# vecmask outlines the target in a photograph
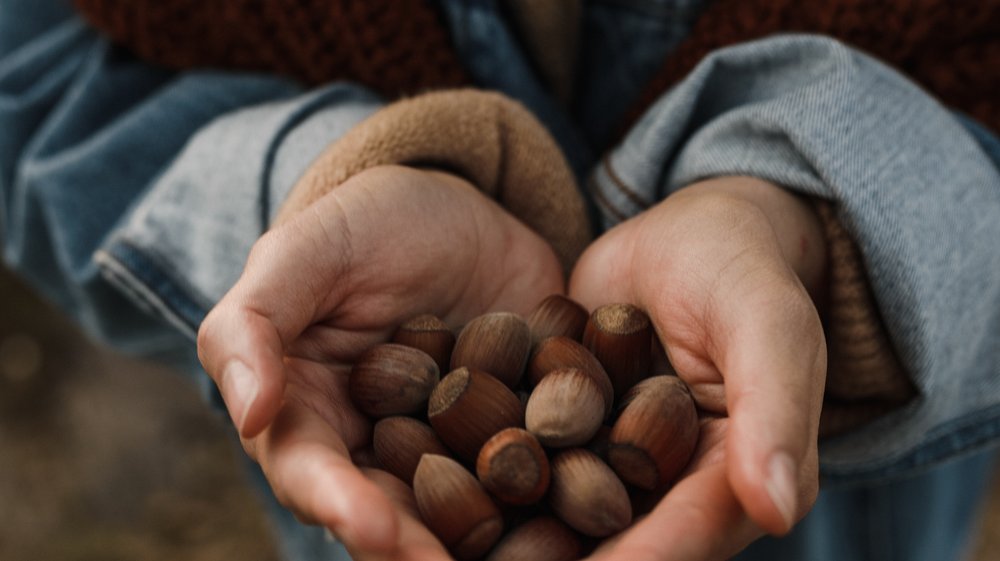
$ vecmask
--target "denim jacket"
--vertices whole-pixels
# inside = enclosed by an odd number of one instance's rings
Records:
[[[684,37],[703,3],[696,0],[595,1],[586,9],[579,111],[570,116],[545,93],[493,1],[441,0],[457,48],[480,87],[498,90],[524,103],[553,133],[581,180],[603,203],[594,207],[602,227],[610,227],[694,180],[724,173],[754,175],[838,204],[842,222],[858,243],[888,332],[920,395],[912,402],[864,427],[820,445],[824,482],[867,486],[862,498],[857,491],[824,491],[811,516],[785,542],[761,542],[745,558],[874,558],[940,559],[959,548],[961,535],[936,537],[939,549],[911,546],[921,530],[904,524],[859,546],[830,542],[829,531],[862,523],[846,513],[862,508],[904,513],[907,484],[927,489],[929,476],[940,485],[933,516],[956,525],[969,519],[975,486],[985,478],[987,463],[950,464],[926,476],[927,469],[994,444],[1000,434],[1000,227],[1000,143],[988,130],[946,108],[894,70],[829,38],[784,35],[717,51],[656,103],[600,164],[599,150],[664,55]],[[187,372],[211,395],[211,382],[198,371],[192,340],[205,313],[238,278],[247,254],[298,177],[323,148],[385,103],[356,84],[336,83],[311,91],[274,76],[205,70],[176,73],[150,67],[117,50],[82,23],[62,0],[9,0],[0,5],[0,233],[5,261],[98,337],[128,352],[170,360]],[[287,550],[294,557],[310,548],[302,543]],[[285,517],[285,533],[303,532]]]

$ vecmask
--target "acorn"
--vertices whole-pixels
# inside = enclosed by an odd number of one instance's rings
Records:
[[[648,376],[651,362],[651,341],[653,332],[650,320],[646,313],[631,304],[609,304],[597,308],[592,314],[587,324],[583,338],[583,345],[589,349],[604,367],[612,383],[615,395],[621,396],[640,380]]]
[[[577,368],[563,368],[549,373],[538,385],[529,397],[525,414],[525,426],[543,445],[551,447],[565,447],[582,445],[591,439],[601,425],[605,415],[606,405],[600,388],[593,378]]]
[[[422,455],[433,454],[444,456],[451,454],[429,425],[413,418],[396,416],[382,419],[373,426],[373,442],[374,454],[380,466],[408,484],[412,485],[413,477]]]
[[[428,354],[438,366],[440,372],[449,372],[452,352],[455,342],[455,336],[442,320],[432,314],[424,314],[415,317],[402,324],[396,331],[393,337],[392,342],[421,350]]]
[[[554,294],[542,300],[526,319],[531,334],[533,345],[537,344],[548,337],[563,336],[576,341],[581,340],[589,315],[586,309],[578,303],[562,295]]]
[[[515,389],[522,376],[531,350],[531,338],[529,328],[522,318],[514,313],[502,312],[495,312],[479,316],[468,323],[459,334],[452,353],[451,368],[465,367],[486,372],[501,380],[508,388]]]
[[[550,466],[545,452],[538,440],[528,431],[518,428],[508,428],[499,432],[487,441],[482,447],[477,458],[476,467],[477,476],[485,488],[503,502],[515,505],[527,505],[539,501],[548,488],[550,477]]]
[[[470,463],[475,462],[481,446],[499,431],[509,427],[522,427],[524,423],[524,410],[518,397],[500,381],[485,372],[461,367],[445,376],[431,394],[428,405],[428,413],[430,424],[444,443],[462,459]]]
[[[609,436],[608,455],[610,465],[623,480],[645,490],[654,490],[673,481],[689,462],[698,440],[700,430],[696,408],[689,389],[679,378],[664,375],[646,379],[631,389],[623,398],[619,416]]]
[[[567,337],[555,336],[541,341],[535,348],[529,360],[527,371],[528,382],[534,387],[549,373],[555,370],[563,368],[578,368],[593,378],[600,388],[605,404],[605,417],[609,417],[613,409],[614,399],[614,390],[609,377],[604,368],[595,356],[583,345]]]
[[[511,531],[499,542],[486,558],[486,561],[574,561],[580,558],[582,551],[582,545],[579,536],[570,528],[555,518],[548,516],[540,516],[522,524]]]
[[[359,410],[373,418],[416,413],[422,411],[439,379],[439,370],[433,359],[422,351],[398,344],[387,343],[375,346],[364,353],[354,365],[349,378],[349,394]]]
[[[484,555],[500,537],[503,531],[503,519],[500,512],[476,478],[456,461],[443,456],[428,454],[421,459],[414,476],[414,492],[419,512],[426,525],[457,558],[463,560],[477,559]]]
[[[548,501],[554,512],[572,528],[588,536],[605,537],[624,529],[631,523],[632,515],[629,497],[623,484],[611,469],[594,454],[584,449],[569,449],[559,453],[551,459],[552,478],[548,495]]]

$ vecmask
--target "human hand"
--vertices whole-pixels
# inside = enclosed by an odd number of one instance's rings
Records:
[[[433,313],[453,327],[492,309],[525,313],[546,295],[564,291],[562,271],[553,251],[543,240],[463,180],[447,173],[387,165],[361,172],[262,237],[255,245],[240,279],[203,321],[198,337],[199,356],[207,372],[218,385],[248,454],[259,462],[278,499],[303,521],[325,526],[341,539],[355,558],[444,559],[448,556],[437,540],[404,507],[406,494],[388,474],[370,471],[367,477],[351,459],[371,442],[371,425],[352,405],[347,392],[348,365],[364,350],[389,338],[395,326],[420,313]]]
[[[677,192],[653,208],[607,232],[583,254],[571,276],[570,296],[591,309],[609,302],[632,302],[647,311],[678,375],[687,382],[703,415],[699,446],[687,470],[645,518],[594,553],[594,559],[632,561],[702,561],[728,559],[764,533],[785,534],[811,507],[818,491],[817,432],[826,372],[826,346],[815,302],[822,300],[826,245],[816,217],[805,203],[775,185],[754,179],[730,177],[704,181]]]

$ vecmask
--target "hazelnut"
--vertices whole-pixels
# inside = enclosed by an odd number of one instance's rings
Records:
[[[515,388],[522,377],[530,351],[531,339],[528,326],[520,316],[506,312],[495,312],[482,315],[469,322],[461,331],[456,341],[451,360],[451,369],[465,367],[486,372],[500,380],[509,388]]]
[[[407,417],[388,417],[376,422],[373,431],[373,444],[374,454],[380,466],[408,484],[412,486],[413,477],[422,455],[429,454],[448,456],[449,452],[430,426],[418,420]]]
[[[478,558],[485,554],[501,536],[503,529],[503,519],[499,510],[475,477],[457,462],[447,457],[428,454],[421,459],[414,476],[414,494],[421,517],[429,528],[458,559],[469,560]]]
[[[401,345],[388,343],[375,346],[364,353],[354,365],[349,378],[349,393],[355,405],[364,413],[374,418],[415,413],[423,410],[432,391],[439,379],[439,370],[432,358],[422,351]]]
[[[554,294],[547,297],[540,302],[527,318],[527,322],[532,338],[533,345],[549,337],[556,336],[563,336],[579,342],[582,337],[589,315],[586,309],[578,303],[564,296]]]
[[[594,454],[584,449],[569,449],[559,453],[551,460],[552,478],[548,495],[548,501],[554,512],[569,526],[586,535],[596,537],[605,537],[620,531],[630,524],[632,515],[629,497],[623,484],[611,469]]]
[[[413,318],[404,323],[398,328],[393,337],[392,342],[421,350],[428,354],[438,366],[440,372],[448,372],[450,368],[451,355],[455,342],[455,337],[444,322],[433,315],[425,314]]]
[[[550,469],[547,457],[540,443],[531,433],[519,428],[509,428],[501,431],[488,440],[481,449],[476,464],[477,476],[486,489],[503,502],[516,505],[525,505],[534,503],[541,499],[548,488],[550,477]]]
[[[562,522],[550,516],[541,516],[532,519],[510,531],[496,546],[486,559],[488,561],[574,561],[580,558],[582,546],[579,536]]]
[[[461,367],[448,374],[433,391],[429,400],[428,413],[430,423],[443,442],[461,458],[470,463],[475,462],[481,446],[495,434],[505,428],[524,426],[524,410],[518,397],[500,381],[484,372]]]
[[[552,447],[561,447],[582,445],[591,439],[601,425],[605,414],[606,406],[601,390],[591,377],[578,368],[564,368],[549,373],[538,385],[531,394],[528,400],[525,416],[526,427],[542,444]]]
[[[603,365],[612,383],[615,395],[621,396],[640,380],[648,376],[651,362],[652,329],[650,319],[641,309],[629,304],[609,304],[597,308],[590,317],[583,336],[583,343]]]
[[[606,371],[596,357],[580,343],[566,337],[557,336],[545,339],[536,346],[529,361],[527,371],[528,381],[533,387],[538,385],[547,374],[555,370],[563,368],[577,368],[592,377],[600,389],[605,402],[605,417],[609,417],[613,409],[614,399],[614,389]]]
[[[700,430],[695,404],[687,386],[677,377],[664,375],[646,379],[635,386],[623,398],[619,416],[610,433],[608,452],[609,463],[623,480],[646,490],[654,490],[674,480],[690,460],[698,440]]]

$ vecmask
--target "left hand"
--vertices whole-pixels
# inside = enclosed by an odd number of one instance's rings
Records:
[[[595,552],[593,559],[631,561],[704,561],[728,559],[764,533],[783,535],[811,508],[818,491],[817,432],[826,372],[826,344],[815,301],[821,295],[825,265],[825,242],[816,217],[807,204],[775,185],[751,178],[718,178],[686,187],[649,210],[609,231],[583,254],[571,278],[569,295],[591,309],[609,302],[630,302],[646,310],[678,375],[688,384],[704,417],[699,447],[684,474],[646,517]]]

